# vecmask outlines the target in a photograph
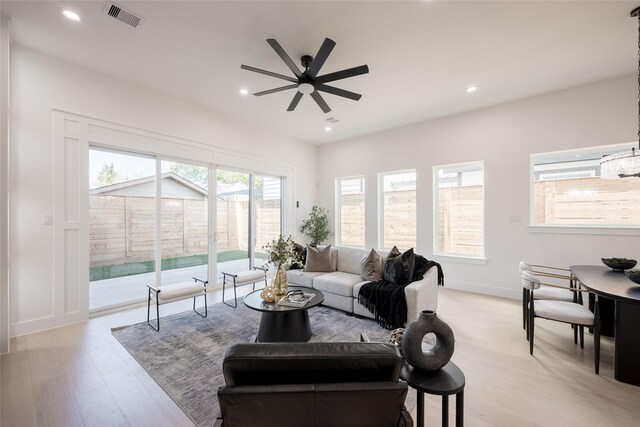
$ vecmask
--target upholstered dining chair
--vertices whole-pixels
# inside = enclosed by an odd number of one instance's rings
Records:
[[[530,353],[533,356],[534,338],[534,322],[535,318],[542,318],[546,319],[574,325],[579,328],[580,340],[580,346],[584,349],[584,326],[593,328],[595,373],[599,375],[600,343],[600,318],[598,296],[595,296],[595,312],[593,313],[583,305],[577,302],[558,301],[548,300],[540,300],[536,299],[535,294],[540,290],[543,285],[561,289],[563,287],[559,285],[541,282],[539,277],[535,274],[524,269],[521,273],[523,287],[528,289],[530,297],[528,311],[529,318],[527,324]],[[579,289],[563,288],[575,292],[589,292],[583,289]]]
[[[541,300],[546,300],[572,302],[578,302],[582,304],[583,300],[580,292],[575,292],[579,287],[578,282],[568,269],[532,264],[522,261],[519,264],[520,275],[524,271],[528,271],[540,277],[563,281],[568,281],[568,285],[569,289],[542,285],[535,294],[535,298]],[[529,290],[523,286],[522,304],[523,310],[523,329],[527,330],[528,312],[528,301],[530,294]],[[577,343],[577,337],[578,330],[574,326],[574,342]]]

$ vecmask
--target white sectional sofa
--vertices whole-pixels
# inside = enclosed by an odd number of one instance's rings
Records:
[[[340,247],[331,248],[333,272],[307,272],[303,270],[287,270],[287,279],[290,285],[313,288],[322,291],[325,297],[323,304],[346,312],[365,317],[374,318],[373,314],[358,302],[358,295],[360,287],[366,282],[361,277],[361,261],[369,252],[368,250]],[[422,280],[413,282],[405,287],[405,295],[408,309],[407,316],[408,322],[416,320],[422,310],[437,310],[437,271],[435,267],[428,270]],[[384,264],[387,252],[380,252]]]

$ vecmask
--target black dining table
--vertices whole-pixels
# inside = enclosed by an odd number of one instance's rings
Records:
[[[623,271],[616,271],[603,266],[585,265],[574,265],[569,268],[581,285],[600,298],[613,301],[614,305],[614,322],[615,368],[614,376],[616,380],[633,385],[640,386],[640,285],[636,284],[629,279]],[[607,318],[601,318],[606,322]]]

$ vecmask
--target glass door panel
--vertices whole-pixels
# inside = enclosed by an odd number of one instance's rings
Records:
[[[90,148],[89,153],[89,226],[90,298],[89,305],[90,311],[97,311],[134,303],[146,299],[147,293],[146,283],[155,283],[156,185],[156,160],[151,157],[144,157],[122,152]]]
[[[274,177],[254,175],[253,183],[254,187],[255,209],[255,231],[254,266],[259,267],[265,264],[267,257],[263,248],[267,243],[280,236],[282,225],[282,178],[278,177]]]
[[[208,218],[208,181],[209,171],[207,167],[169,161],[161,161],[161,192],[161,285],[192,281],[194,277],[204,280],[208,280],[208,237],[209,233]]]
[[[222,272],[233,273],[250,269],[249,247],[250,235],[250,189],[249,185],[250,175],[246,173],[229,170],[217,169],[216,174],[216,223],[217,269],[218,281],[222,280]]]

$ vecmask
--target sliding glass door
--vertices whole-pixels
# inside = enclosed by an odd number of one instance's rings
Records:
[[[190,281],[195,277],[208,281],[209,226],[208,187],[209,167],[202,166],[165,160],[161,162],[161,177],[160,181],[161,195],[160,211],[161,215],[161,285]]]
[[[267,256],[263,248],[268,243],[279,236],[282,230],[282,178],[276,177],[255,175],[253,181],[255,208],[255,243],[253,256],[254,266],[263,266],[267,261]]]
[[[268,260],[263,248],[266,244],[281,234],[283,221],[282,208],[282,178],[221,169],[217,169],[216,221],[217,251],[217,269],[218,279],[222,280],[222,272],[234,273],[256,267],[262,267]]]
[[[249,250],[250,246],[250,201],[251,197],[250,184],[250,174],[226,169],[217,169],[216,174],[216,227],[217,271],[218,280],[222,280],[222,272],[232,273],[251,269]]]
[[[147,284],[162,286],[169,284],[192,281],[194,277],[208,281],[214,268],[219,283],[223,272],[235,273],[264,265],[267,257],[262,247],[282,233],[283,178],[221,168],[214,169],[205,165],[101,148],[91,147],[89,151],[90,186],[89,207],[90,311],[99,311],[145,301],[147,297]],[[210,228],[215,229],[216,251],[211,255],[210,245],[212,234]],[[209,190],[216,187],[216,197],[210,201]],[[215,182],[209,181],[214,170]]]
[[[129,304],[138,301],[146,295],[146,283],[155,283],[156,262],[156,158],[121,152],[92,148],[89,151],[89,261],[90,265],[89,306],[90,311],[106,309]]]

